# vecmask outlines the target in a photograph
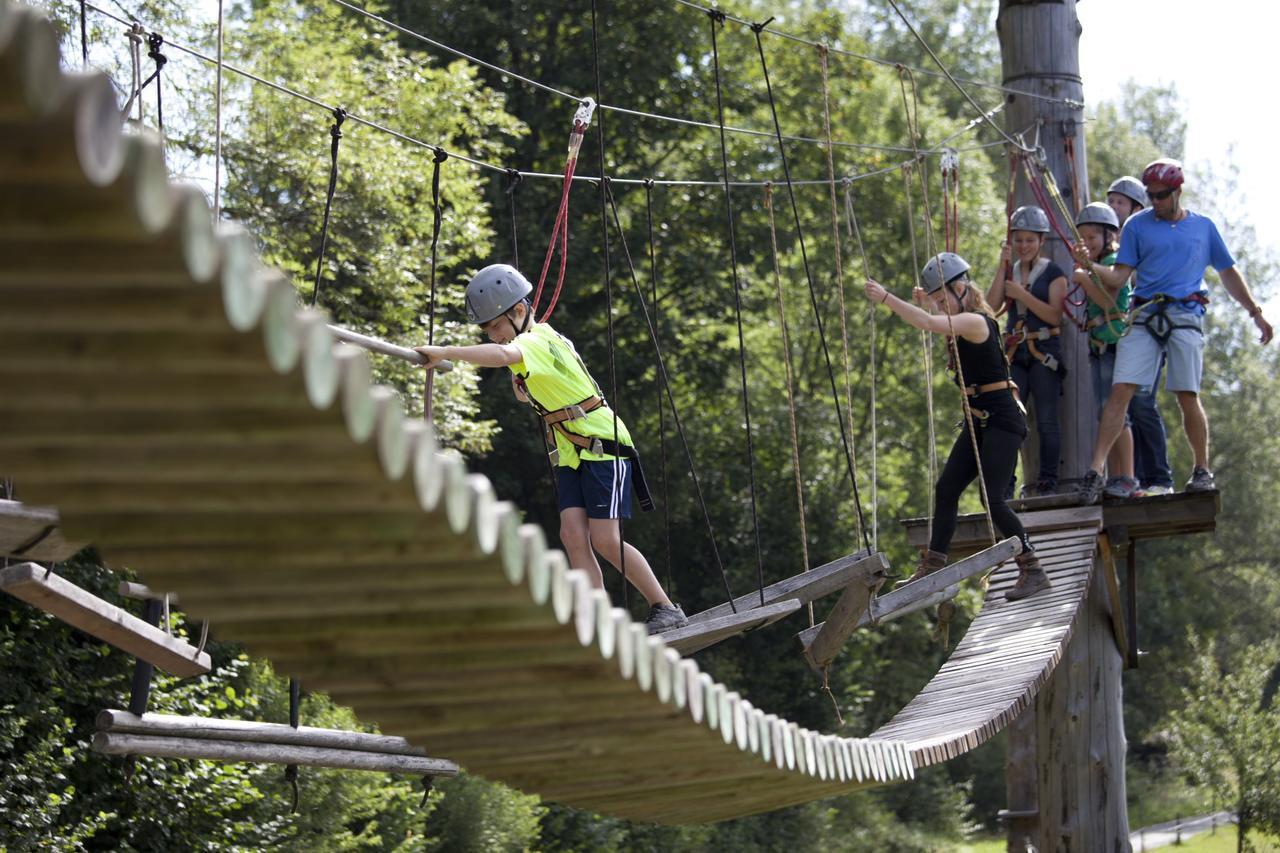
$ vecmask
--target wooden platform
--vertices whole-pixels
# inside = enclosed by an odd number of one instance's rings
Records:
[[[1030,536],[1053,585],[1051,589],[1018,602],[1007,602],[1003,596],[1017,578],[1017,566],[1010,562],[993,574],[982,608],[944,666],[930,682],[903,710],[872,736],[900,739],[911,744],[913,761],[919,766],[940,762],[976,748],[1014,720],[1047,681],[1069,642],[1077,611],[1085,598],[1093,571],[1102,511],[1099,507],[1073,508],[1078,517],[1070,527],[1047,521],[1052,510],[1023,514],[1024,525],[1043,531]]]
[[[180,677],[190,677],[208,672],[211,667],[209,655],[122,609],[91,594],[61,577],[34,563],[23,563],[0,570],[0,589],[80,630],[155,666]]]
[[[37,561],[56,562],[68,559],[84,547],[83,543],[69,542],[63,538],[57,510],[50,507],[35,507],[11,500],[0,500],[0,556]]]
[[[1113,544],[1122,544],[1126,541],[1210,532],[1216,529],[1216,520],[1221,508],[1219,491],[1179,493],[1121,500],[1105,498],[1101,505],[1103,528],[1110,534]],[[1071,525],[1084,508],[1074,494],[1010,501],[1010,506],[1026,521],[1029,512],[1033,512],[1040,530],[1048,530]],[[954,557],[991,544],[985,514],[977,513],[960,516],[950,553]],[[921,548],[927,545],[927,518],[903,519],[911,545]]]
[[[758,708],[618,610],[507,504],[496,500],[490,484],[439,449],[425,424],[407,421],[393,392],[372,386],[366,353],[332,338],[323,313],[299,309],[294,286],[258,261],[250,235],[215,231],[201,191],[170,186],[158,144],[147,136],[121,136],[113,90],[102,76],[70,77],[60,73],[54,31],[33,9],[0,0],[0,146],[0,232],[7,260],[0,274],[0,399],[23,401],[0,412],[0,471],[19,480],[32,499],[58,507],[68,535],[97,545],[107,560],[139,571],[149,586],[180,594],[186,613],[211,620],[218,632],[394,734],[481,775],[563,804],[634,820],[673,824],[722,820],[913,778],[916,765],[940,760],[990,736],[1040,682],[1073,607],[1080,548],[1066,532],[1053,596],[1025,601],[1014,620],[980,617],[960,648],[995,679],[1013,649],[1036,658],[1017,681],[1003,678],[1010,700],[983,693],[979,708],[963,697],[983,686],[954,682],[950,705],[942,688],[923,696],[871,738],[849,738],[811,731]],[[950,677],[959,678],[965,658],[952,657]]]

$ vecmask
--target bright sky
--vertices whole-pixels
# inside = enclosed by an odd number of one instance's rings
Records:
[[[1234,144],[1234,160],[1240,171],[1243,202],[1264,246],[1280,246],[1280,205],[1273,203],[1280,191],[1280,174],[1275,151],[1280,138],[1280,114],[1274,108],[1277,80],[1273,75],[1278,46],[1274,26],[1279,15],[1269,4],[1239,0],[1217,0],[1208,4],[1186,0],[1080,0],[1077,11],[1083,29],[1080,45],[1081,70],[1087,102],[1118,99],[1121,84],[1131,78],[1143,84],[1173,83],[1185,104],[1188,127],[1186,161],[1194,166],[1226,164],[1230,147]]]

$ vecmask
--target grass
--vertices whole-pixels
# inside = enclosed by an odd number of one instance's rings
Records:
[[[1218,827],[1217,833],[1205,832],[1188,838],[1180,845],[1171,845],[1155,849],[1172,853],[1235,853],[1237,840],[1236,826]],[[955,849],[955,853],[1006,853],[1006,839],[1002,836],[992,838],[976,839],[968,843],[958,845]],[[1280,853],[1280,839],[1251,832],[1249,838],[1258,853]],[[1140,845],[1134,844],[1134,853],[1141,853]]]

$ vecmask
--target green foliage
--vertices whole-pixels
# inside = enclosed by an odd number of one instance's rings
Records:
[[[1280,641],[1273,639],[1258,643],[1224,661],[1219,658],[1214,642],[1201,639],[1193,630],[1188,632],[1188,642],[1194,656],[1181,681],[1181,702],[1169,714],[1166,722],[1173,755],[1196,782],[1213,790],[1221,802],[1234,806],[1242,831],[1255,828],[1274,834],[1280,831],[1280,707],[1269,701],[1268,687],[1280,665]]]
[[[464,774],[438,784],[443,797],[435,809],[428,826],[438,839],[427,849],[465,853],[483,853],[487,851],[521,851],[531,849],[538,836],[541,811],[537,797],[524,795]]]

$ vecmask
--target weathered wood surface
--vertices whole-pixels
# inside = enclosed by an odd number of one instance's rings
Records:
[[[230,719],[209,718],[150,713],[139,716],[123,710],[108,709],[100,712],[95,720],[97,731],[193,739],[203,739],[316,747],[386,754],[426,757],[426,752],[402,738],[376,734],[301,726],[295,728],[290,725]]]
[[[549,799],[630,819],[674,823],[725,819],[914,777],[908,749],[894,740],[823,736],[755,708],[611,604],[493,493],[491,486],[438,447],[427,424],[407,420],[394,393],[372,385],[368,354],[334,338],[324,313],[300,309],[293,285],[257,260],[249,234],[214,226],[199,191],[169,185],[157,141],[142,135],[122,137],[109,85],[72,86],[59,70],[55,34],[36,11],[0,0],[0,162],[0,248],[9,260],[0,272],[0,399],[23,401],[0,412],[0,472],[20,476],[25,498],[58,506],[68,535],[94,542],[108,562],[135,568],[149,587],[179,594],[187,614],[211,618],[216,630],[394,734],[491,778]],[[107,732],[100,739],[140,753],[142,734]],[[100,116],[91,126],[49,118],[66,113]],[[772,602],[783,610],[799,606],[793,593]],[[8,166],[30,155],[40,161],[31,169]],[[218,741],[190,737],[206,753]]]
[[[1108,498],[1102,502],[1103,526],[1117,545],[1124,541],[1211,532],[1216,529],[1216,521],[1221,508],[1220,494],[1215,490],[1201,493],[1178,493],[1120,500]],[[1074,495],[1056,495],[1043,498],[1032,498],[1009,502],[1026,524],[1030,518],[1038,531],[1072,526],[1082,508]],[[984,514],[976,513],[960,516],[952,543],[952,555],[968,553],[990,542]],[[903,519],[911,545],[922,548],[926,546],[928,518]]]
[[[855,581],[846,587],[822,624],[815,627],[816,632],[811,640],[803,646],[805,657],[811,668],[820,671],[831,663],[867,612],[870,602],[883,581],[883,575],[860,582]]]
[[[454,776],[458,767],[450,761],[414,755],[367,752],[345,749],[301,745],[99,731],[93,735],[92,749],[103,754],[118,755],[139,755],[156,757],[256,763],[291,764],[349,770],[357,770],[426,776]]]
[[[83,543],[67,541],[62,534],[58,512],[54,508],[28,506],[13,500],[0,500],[0,555],[28,560],[56,562],[68,559],[84,547]]]
[[[1049,524],[1035,524],[1035,514],[1025,514],[1029,529],[1051,529],[1050,534],[1030,537],[1053,584],[1051,589],[1017,603],[1004,600],[1004,592],[1017,580],[1017,566],[1011,562],[992,573],[983,607],[952,654],[928,685],[901,711],[873,735],[900,739],[911,745],[913,761],[919,766],[946,760],[976,747],[1013,722],[1030,703],[1054,670],[1071,636],[1076,613],[1087,593],[1102,511],[1094,506],[1077,512],[1074,528],[1058,529],[1057,518]],[[1051,509],[1038,514],[1060,512]]]
[[[958,590],[958,583],[990,569],[1020,553],[1021,547],[1016,538],[1009,538],[976,554],[957,561],[930,575],[915,582],[899,586],[885,595],[872,598],[869,605],[857,620],[854,629],[884,621],[889,621],[952,597]],[[820,623],[797,634],[797,642],[807,650],[824,627]]]
[[[884,729],[865,739],[823,735],[763,712],[632,620],[494,495],[491,484],[438,447],[428,425],[407,421],[395,394],[372,384],[367,353],[333,338],[323,313],[299,308],[293,285],[258,260],[249,234],[214,227],[200,192],[169,185],[158,144],[145,136],[120,137],[114,104],[70,108],[66,99],[107,99],[105,86],[72,86],[59,70],[54,32],[33,10],[0,0],[0,84],[0,119],[8,124],[0,147],[22,145],[26,129],[82,109],[104,123],[40,135],[46,171],[0,170],[0,246],[18,267],[0,272],[0,398],[24,402],[0,413],[0,471],[21,474],[25,497],[59,507],[68,534],[95,543],[108,561],[135,568],[153,589],[173,590],[191,616],[211,618],[218,630],[381,727],[473,771],[551,800],[633,820],[673,823],[717,821],[912,778],[917,765],[942,761],[985,742],[1036,691],[1070,624],[1089,572],[1076,572],[1076,549],[1091,548],[1097,521],[1064,517],[1040,532],[1055,590],[1010,607],[998,596],[1012,580],[1012,568],[995,573],[986,606],[938,679]],[[58,346],[14,348],[7,333],[49,332]],[[880,570],[884,559],[874,554],[857,572]],[[800,579],[811,596],[826,580]],[[775,602],[802,599],[777,588]],[[97,156],[115,144],[119,160]],[[148,736],[105,732],[102,739]]]
[[[887,558],[879,552],[868,555],[864,552],[857,552],[767,586],[763,589],[763,606],[787,599],[797,599],[804,605],[841,590],[855,581],[888,570]],[[692,623],[721,617],[733,612],[729,604],[725,603],[689,616]],[[759,590],[736,597],[733,604],[740,611],[762,606],[762,597]]]
[[[684,627],[663,633],[662,637],[669,647],[682,654],[691,654],[726,639],[773,623],[799,610],[802,606],[801,601],[795,598],[773,602],[769,604],[694,622]]]
[[[52,615],[75,628],[180,677],[190,677],[208,672],[211,667],[209,655],[118,607],[97,597],[35,563],[23,563],[0,570],[0,589]]]

